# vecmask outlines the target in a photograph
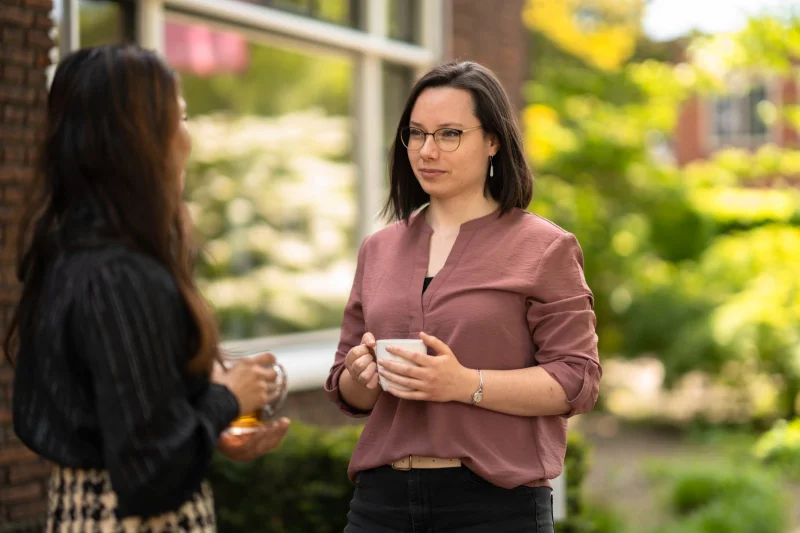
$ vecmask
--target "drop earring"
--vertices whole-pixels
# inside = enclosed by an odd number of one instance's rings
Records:
[[[494,175],[493,162],[493,156],[489,156],[489,176],[491,179]]]

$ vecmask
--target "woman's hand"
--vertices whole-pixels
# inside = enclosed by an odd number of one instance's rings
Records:
[[[371,333],[367,332],[362,337],[360,344],[351,348],[345,358],[344,364],[349,374],[353,380],[371,390],[377,390],[379,383],[379,379],[375,357],[374,350],[376,343],[374,337]]]
[[[432,356],[399,348],[389,347],[387,351],[415,363],[419,366],[383,360],[378,362],[380,375],[394,383],[413,389],[412,391],[402,391],[390,386],[386,391],[401,399],[441,402],[458,401],[470,404],[472,395],[479,387],[480,379],[477,371],[466,368],[460,364],[451,349],[443,341],[421,332],[420,337],[426,345],[433,349],[436,355]]]
[[[269,352],[257,356],[246,358],[239,361],[229,371],[225,372],[215,363],[211,378],[212,381],[227,387],[237,399],[239,406],[239,417],[259,410],[270,401],[270,384],[275,382],[277,375],[276,370],[267,367],[275,363],[275,356]]]
[[[224,432],[220,437],[217,444],[217,449],[224,455],[232,460],[242,462],[252,461],[277,448],[290,427],[290,419],[283,417],[277,421],[265,424],[254,433],[238,436]]]

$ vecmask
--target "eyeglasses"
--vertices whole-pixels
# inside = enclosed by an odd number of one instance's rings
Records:
[[[408,150],[415,151],[421,150],[425,143],[427,136],[431,135],[438,146],[442,151],[451,152],[456,150],[460,145],[462,133],[464,133],[483,128],[481,126],[471,128],[462,130],[451,128],[440,128],[432,133],[428,133],[418,128],[412,127],[403,127],[400,131],[400,135],[402,143]]]

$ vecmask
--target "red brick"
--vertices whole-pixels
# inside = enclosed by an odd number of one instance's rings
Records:
[[[23,29],[10,27],[4,27],[0,33],[0,41],[5,45],[22,46],[25,41],[25,33]]]
[[[3,116],[2,116],[4,124],[23,124],[26,116],[26,112],[24,108],[10,105],[4,105],[3,108]]]
[[[44,110],[38,109],[32,109],[27,112],[27,119],[26,123],[29,125],[40,125],[44,123],[46,116]]]
[[[33,63],[35,67],[46,67],[52,64],[52,61],[48,50],[40,50],[37,54]]]
[[[25,158],[25,149],[20,146],[10,145],[6,145],[1,152],[0,161],[7,163],[19,163],[24,162]]]
[[[27,42],[29,45],[46,48],[48,49],[54,46],[54,40],[51,38],[47,29],[37,28],[39,29],[32,29],[27,32]]]
[[[31,66],[34,64],[35,56],[35,51],[28,49],[24,49],[5,45],[0,48],[0,60],[8,64],[13,64],[25,66]]]
[[[29,144],[36,142],[36,132],[29,129],[4,126],[0,126],[0,144],[4,144],[10,142],[19,142]]]
[[[11,6],[7,6],[0,10],[0,23],[6,23],[17,26],[26,27],[33,23],[35,18],[35,14],[32,10]]]
[[[23,446],[17,446],[0,449],[0,465],[6,466],[7,465],[12,465],[21,461],[30,460],[37,458],[37,455],[29,449]]]
[[[52,0],[23,0],[23,4],[28,7],[39,8],[44,11],[49,12],[53,8]]]
[[[4,407],[0,407],[0,424],[9,424],[12,420],[12,413],[10,408]]]
[[[52,464],[43,460],[41,460],[34,463],[29,463],[10,466],[9,478],[10,484],[16,484],[34,479],[46,479],[52,471]]]
[[[40,483],[28,483],[23,485],[14,486],[0,490],[0,501],[3,501],[7,504],[13,502],[17,502],[29,500],[39,497],[42,493],[42,488]]]
[[[20,101],[19,95],[21,94],[21,88],[17,86],[8,84],[3,84],[5,85],[0,85],[0,104],[11,103],[19,103]]]
[[[12,65],[5,65],[2,70],[2,76],[0,77],[3,81],[16,84],[23,84],[25,81],[25,70],[18,66]]]
[[[18,141],[22,141],[22,139],[26,130],[16,127],[10,127],[0,126],[0,143],[4,144],[9,142]]]
[[[25,151],[24,161],[26,165],[31,166],[35,165],[38,157],[38,151],[36,147],[27,147]]]
[[[27,79],[26,81],[28,85],[33,86],[39,83],[44,83],[46,79],[45,72],[40,69],[32,69],[27,71]]]
[[[13,186],[4,187],[5,189],[3,196],[3,202],[13,205],[22,205],[25,196],[24,192],[21,187]]]
[[[9,183],[9,182],[24,183],[29,181],[33,176],[33,169],[25,166],[0,165],[0,182]]]
[[[53,22],[48,15],[44,14],[36,14],[34,18],[34,22],[33,23],[35,27],[40,28],[50,28],[54,26]]]
[[[11,509],[10,515],[12,520],[19,520],[27,518],[42,518],[46,516],[47,510],[47,501],[43,499],[38,501],[29,503],[14,505]]]

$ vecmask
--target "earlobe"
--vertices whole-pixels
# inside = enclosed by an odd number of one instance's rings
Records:
[[[489,139],[489,143],[490,153],[489,155],[493,157],[496,156],[500,149],[500,145],[499,141],[496,136],[492,134]]]

